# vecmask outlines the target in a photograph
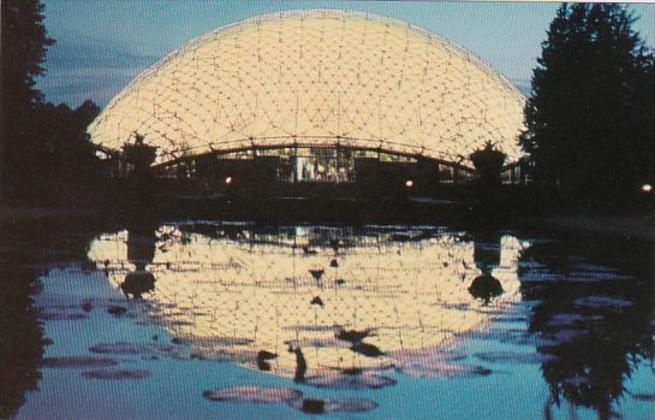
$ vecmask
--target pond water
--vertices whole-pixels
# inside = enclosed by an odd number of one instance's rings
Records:
[[[0,417],[26,418],[284,418],[305,416],[396,418],[610,418],[651,419],[655,417],[653,249],[650,245],[596,238],[576,238],[509,231],[467,231],[441,226],[328,226],[314,225],[274,226],[218,221],[143,223],[126,227],[4,226],[0,254],[3,306],[0,317],[3,345]]]

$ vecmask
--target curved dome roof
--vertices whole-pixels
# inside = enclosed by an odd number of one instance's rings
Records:
[[[438,159],[467,162],[469,154],[490,141],[507,154],[510,163],[522,155],[516,139],[523,127],[523,96],[507,81],[470,54],[439,37],[401,22],[357,13],[328,10],[301,10],[256,17],[218,29],[189,42],[141,74],[110,102],[89,128],[92,141],[108,149],[119,149],[135,130],[144,135],[147,143],[158,146],[157,162],[162,163],[185,155],[230,150],[251,146],[327,145],[338,144],[356,147],[379,147],[390,152],[423,154]]]

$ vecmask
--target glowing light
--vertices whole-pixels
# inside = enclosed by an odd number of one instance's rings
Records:
[[[650,184],[643,184],[641,188],[642,192],[649,193],[652,191],[652,185]]]
[[[413,187],[414,183],[414,181],[412,180],[408,180],[405,182],[405,186],[408,188],[409,188]]]
[[[523,128],[524,97],[506,80],[466,51],[435,35],[401,22],[364,14],[331,10],[304,10],[260,16],[213,31],[186,44],[144,72],[111,101],[88,129],[92,142],[110,149],[120,149],[133,131],[142,132],[157,149],[157,163],[193,154],[225,151],[241,147],[335,146],[339,144],[359,148],[382,148],[392,153],[408,153],[452,161],[483,147],[489,139],[508,155],[508,164],[519,159],[523,153],[516,140]]]
[[[225,178],[225,183],[229,185],[229,183],[230,185],[232,181],[232,177],[229,176]]]

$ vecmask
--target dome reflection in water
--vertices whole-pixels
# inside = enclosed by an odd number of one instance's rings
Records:
[[[146,321],[160,323],[179,339],[188,343],[204,358],[231,361],[320,386],[326,373],[358,374],[370,370],[382,370],[392,367],[411,375],[452,375],[467,367],[453,363],[456,357],[451,350],[462,333],[483,329],[489,320],[488,312],[519,299],[519,284],[516,267],[521,244],[512,236],[473,237],[432,229],[300,227],[277,228],[269,230],[242,225],[196,224],[125,231],[100,237],[91,244],[89,255],[101,267],[106,267],[109,281],[129,296],[143,299],[142,314]],[[472,290],[481,276],[489,276],[495,280],[499,289],[478,300]]]

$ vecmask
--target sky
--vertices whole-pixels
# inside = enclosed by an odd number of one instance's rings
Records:
[[[324,8],[361,11],[405,21],[433,32],[467,49],[511,81],[524,93],[528,92],[532,71],[541,52],[541,44],[559,3],[469,3],[451,2],[447,3],[400,1],[269,1],[149,0],[45,0],[45,23],[49,36],[57,41],[47,52],[46,60],[47,74],[38,80],[37,86],[52,103],[66,102],[74,108],[86,99],[91,99],[102,107],[135,77],[169,53],[194,38],[219,27],[257,15],[293,9]],[[640,18],[635,26],[650,47],[655,46],[655,4],[637,4],[630,6]]]

